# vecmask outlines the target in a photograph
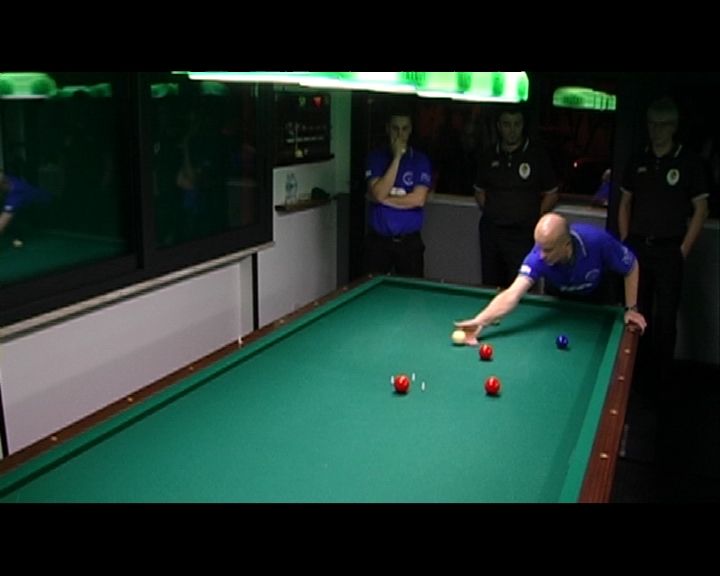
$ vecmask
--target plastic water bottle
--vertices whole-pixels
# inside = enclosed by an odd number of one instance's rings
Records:
[[[294,172],[289,172],[286,177],[285,188],[285,205],[293,205],[297,203],[298,199],[298,187],[296,178]]]

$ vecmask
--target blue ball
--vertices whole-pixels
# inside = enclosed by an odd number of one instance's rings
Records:
[[[559,349],[567,349],[569,345],[569,341],[567,336],[562,334],[556,337],[556,344]]]

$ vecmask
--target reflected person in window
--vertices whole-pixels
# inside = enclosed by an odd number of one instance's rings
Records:
[[[609,199],[611,187],[612,173],[611,169],[609,167],[603,171],[601,178],[601,182],[592,199],[592,204],[600,206],[607,207],[609,203]]]
[[[0,214],[0,235],[7,233],[15,236],[14,241],[17,246],[21,245],[22,240],[17,227],[13,222],[24,208],[36,203],[48,203],[51,199],[50,193],[38,187],[32,186],[22,178],[16,177],[0,171],[0,200],[2,204],[2,210]]]

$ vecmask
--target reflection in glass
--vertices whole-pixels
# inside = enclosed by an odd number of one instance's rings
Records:
[[[0,238],[0,285],[5,285],[127,253],[129,249],[128,185],[119,175],[128,172],[120,169],[118,143],[118,111],[117,84],[123,77],[116,73],[54,73],[1,73],[5,88],[0,91],[0,199],[2,208]]]
[[[148,87],[151,100],[151,119],[153,146],[152,164],[154,180],[155,236],[158,247],[168,247],[238,228],[249,226],[258,222],[258,159],[256,151],[256,129],[257,99],[255,86],[193,80],[175,75],[154,75]]]

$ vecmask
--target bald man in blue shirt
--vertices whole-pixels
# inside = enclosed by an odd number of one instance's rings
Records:
[[[562,295],[578,295],[590,298],[599,288],[606,273],[612,272],[622,275],[624,279],[625,303],[625,323],[632,322],[644,332],[647,320],[637,310],[636,302],[639,279],[639,267],[634,254],[606,231],[592,225],[582,224],[569,225],[566,219],[557,213],[548,213],[539,220],[534,232],[535,246],[525,258],[516,278],[510,286],[495,296],[487,306],[473,318],[454,323],[466,333],[466,345],[477,345],[479,335],[484,327],[494,323],[515,309],[524,295],[542,278]]]

